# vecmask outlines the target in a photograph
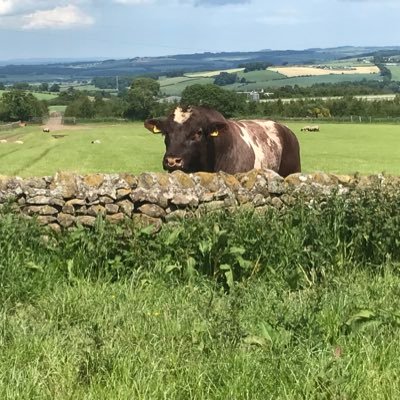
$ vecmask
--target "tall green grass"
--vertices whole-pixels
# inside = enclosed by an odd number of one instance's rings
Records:
[[[386,191],[379,186],[374,190],[319,199],[315,204],[304,201],[283,212],[272,210],[264,215],[248,212],[214,214],[165,226],[160,232],[130,224],[114,226],[99,221],[92,230],[80,229],[58,235],[38,226],[34,221],[21,219],[3,210],[0,220],[0,396],[4,399],[226,399],[380,399],[397,398],[400,390],[399,362],[400,295],[399,188]]]

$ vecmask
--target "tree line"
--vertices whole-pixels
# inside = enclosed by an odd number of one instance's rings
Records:
[[[228,117],[237,117],[250,116],[283,118],[288,117],[305,118],[310,117],[319,118],[355,116],[389,118],[399,117],[400,113],[400,96],[399,91],[393,100],[387,100],[377,99],[372,101],[356,98],[352,95],[346,93],[345,87],[350,86],[358,89],[360,93],[371,90],[370,81],[363,84],[346,85],[338,84],[318,86],[321,90],[327,88],[327,93],[334,93],[340,97],[326,99],[302,96],[305,93],[317,93],[315,87],[309,88],[293,87],[291,94],[296,94],[298,98],[288,101],[284,101],[280,98],[257,102],[249,100],[246,95],[227,90],[215,84],[197,84],[186,87],[183,92],[180,103],[184,105],[202,105],[217,109]],[[0,99],[0,121],[29,120],[47,115],[49,105],[66,105],[65,116],[85,119],[98,118],[123,118],[131,120],[143,120],[151,116],[162,116],[171,111],[178,103],[164,101],[160,95],[160,86],[158,81],[150,78],[138,78],[133,81],[128,90],[122,92],[117,96],[104,92],[90,92],[78,90],[73,88],[60,92],[56,98],[49,101],[38,100],[32,93],[19,89],[15,89],[5,92]],[[284,97],[288,97],[289,89],[285,86],[278,91]],[[386,90],[384,85],[381,90]]]

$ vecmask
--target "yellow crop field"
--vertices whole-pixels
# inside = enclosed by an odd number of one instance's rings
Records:
[[[304,66],[273,67],[267,69],[279,73],[288,77],[307,76],[314,76],[336,74],[379,74],[379,68],[374,65],[372,66],[358,66],[343,68],[330,67]]]

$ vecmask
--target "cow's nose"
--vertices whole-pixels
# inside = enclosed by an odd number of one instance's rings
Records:
[[[178,167],[182,166],[182,158],[172,157],[167,157],[167,162],[168,166],[173,167]]]

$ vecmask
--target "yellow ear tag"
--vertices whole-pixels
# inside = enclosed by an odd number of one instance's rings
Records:
[[[158,129],[157,126],[154,125],[153,129],[153,133],[161,133],[161,130]]]
[[[210,135],[214,137],[216,137],[220,134],[219,133],[218,131],[215,131],[210,134]]]

